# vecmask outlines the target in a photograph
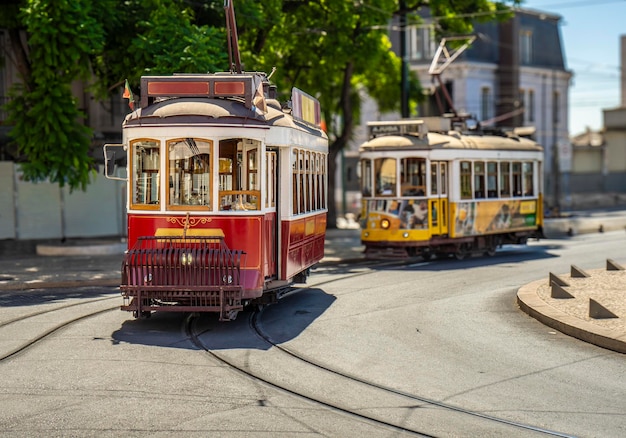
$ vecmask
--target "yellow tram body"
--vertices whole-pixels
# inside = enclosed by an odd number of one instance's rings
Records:
[[[469,130],[465,119],[436,117],[392,122],[372,122],[368,124],[371,139],[360,146],[360,164],[362,207],[360,216],[361,236],[368,257],[403,256],[421,255],[426,259],[434,254],[445,255],[453,254],[460,259],[471,253],[494,254],[497,247],[504,244],[524,244],[529,237],[541,236],[543,224],[543,181],[542,176],[543,148],[533,140],[510,133]]]

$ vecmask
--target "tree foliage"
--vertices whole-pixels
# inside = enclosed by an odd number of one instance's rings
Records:
[[[92,164],[87,155],[90,131],[79,122],[82,115],[70,93],[72,81],[92,73],[96,77],[92,90],[100,97],[119,92],[126,78],[137,89],[140,76],[146,74],[195,73],[225,71],[228,66],[223,0],[99,0],[10,0],[11,11],[20,10],[14,21],[26,30],[28,47],[19,50],[27,59],[26,68],[19,68],[25,81],[13,90],[13,99],[8,107],[13,128],[11,134],[18,145],[27,178],[37,180],[47,177],[72,188],[85,187]],[[246,71],[277,71],[272,78],[284,98],[289,96],[291,87],[296,86],[319,98],[331,140],[329,164],[329,225],[334,224],[334,158],[349,142],[360,114],[362,97],[366,94],[376,101],[381,111],[398,111],[400,104],[401,60],[392,52],[390,39],[400,16],[407,16],[410,22],[418,22],[420,9],[429,9],[437,24],[438,35],[468,34],[474,21],[501,19],[508,4],[518,4],[518,0],[378,0],[356,1],[334,0],[307,1],[289,0],[236,0],[235,5],[242,60]],[[412,80],[410,96],[414,100],[420,95],[417,81]]]
[[[282,2],[281,13],[265,14],[268,21],[255,32],[250,33],[246,25],[242,40],[245,58],[258,69],[268,71],[273,67],[278,68],[274,80],[286,95],[292,86],[297,86],[317,97],[320,101],[331,139],[329,162],[329,226],[334,226],[336,215],[334,197],[336,157],[351,139],[360,114],[363,92],[375,100],[381,112],[399,111],[401,99],[401,61],[391,50],[390,35],[397,30],[398,19],[402,14],[419,23],[419,11],[426,7],[436,19],[436,31],[439,37],[471,33],[473,21],[485,21],[505,18],[506,3],[517,4],[518,0],[504,1],[495,3],[485,0],[425,0],[419,1],[373,0],[356,2],[340,0],[331,0],[315,2],[286,1]],[[410,80],[410,106],[415,107],[416,100],[422,96],[416,78]],[[269,4],[274,12],[280,2],[274,1]]]
[[[87,187],[93,163],[88,154],[90,144],[90,131],[83,123],[84,114],[79,110],[71,88],[72,82],[77,79],[86,79],[90,72],[90,57],[102,48],[103,35],[101,26],[91,15],[91,2],[87,0],[31,0],[20,10],[19,17],[29,36],[27,65],[21,70],[23,82],[15,85],[12,90],[12,99],[7,106],[9,124],[14,124],[10,134],[17,143],[20,155],[23,159],[22,168],[26,180],[39,181],[47,178],[62,185],[68,184],[71,189]]]

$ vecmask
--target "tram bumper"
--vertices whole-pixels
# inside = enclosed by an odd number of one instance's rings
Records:
[[[133,312],[135,317],[148,316],[154,311],[218,312],[220,321],[234,320],[239,311],[243,310],[243,287],[241,275],[242,260],[245,256],[244,251],[228,249],[222,238],[186,236],[188,237],[140,237],[132,249],[125,254],[121,269],[122,277],[120,289],[125,302],[120,309]]]

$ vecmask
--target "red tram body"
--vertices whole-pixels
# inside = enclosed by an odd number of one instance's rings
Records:
[[[124,299],[123,310],[132,311],[136,317],[148,316],[154,311],[217,312],[221,320],[232,320],[245,305],[273,303],[292,283],[305,282],[310,267],[323,259],[327,209],[326,203],[328,138],[321,128],[319,102],[300,90],[293,88],[291,104],[284,108],[275,98],[275,90],[264,73],[217,73],[201,75],[146,76],[141,79],[141,107],[128,115],[123,124],[123,144],[104,146],[108,170],[120,147],[126,159],[128,246],[122,265],[121,293]]]

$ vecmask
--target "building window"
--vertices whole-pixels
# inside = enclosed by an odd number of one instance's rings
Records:
[[[417,26],[411,27],[407,33],[408,42],[407,43],[409,55],[410,59],[418,61],[426,60],[430,60],[433,56],[435,52],[435,48],[433,36],[434,32],[434,28],[432,24],[424,24]]]
[[[560,107],[559,102],[560,98],[560,94],[558,91],[554,91],[553,94],[553,123],[558,124],[560,120]]]
[[[481,120],[483,121],[487,120],[491,118],[490,108],[491,96],[491,91],[489,87],[482,87],[481,92]]]
[[[535,113],[534,109],[535,105],[535,95],[534,90],[530,89],[528,91],[528,103],[526,107],[527,121],[530,122],[534,122],[535,117]]]
[[[526,65],[531,64],[532,60],[532,31],[528,29],[522,29],[520,32],[520,39],[519,37],[520,45],[520,60],[521,64]]]

